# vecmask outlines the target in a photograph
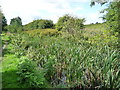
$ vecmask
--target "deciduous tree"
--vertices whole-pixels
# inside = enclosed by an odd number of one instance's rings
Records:
[[[62,16],[64,17],[60,17],[56,25],[57,30],[61,31],[59,30],[64,31],[66,31],[70,33],[73,33],[75,31],[81,31],[79,30],[84,28],[84,24],[83,24],[85,21],[84,17],[83,19],[77,17],[71,16],[67,14],[67,15]]]
[[[108,30],[109,30],[111,35],[116,35],[114,36],[118,37],[118,41],[117,45],[119,49],[120,47],[120,1],[118,0],[111,2],[108,1],[110,0],[92,0],[91,2],[91,6],[95,5],[95,3],[100,3],[102,5],[106,3],[110,4],[109,5],[107,9],[104,10],[107,11],[106,16],[105,14],[104,18],[106,21],[108,26]]]
[[[15,33],[16,32],[21,32],[23,30],[22,27],[22,21],[20,17],[16,17],[16,18],[11,19],[10,24],[11,25],[7,26],[8,31],[11,32]]]
[[[5,28],[7,25],[7,21],[3,13],[2,12],[1,10],[0,12],[0,20],[1,18],[0,22],[1,24],[0,25],[2,26],[0,26],[2,30],[3,31],[7,31],[7,29]]]

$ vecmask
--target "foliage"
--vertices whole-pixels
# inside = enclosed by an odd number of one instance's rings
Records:
[[[103,5],[108,2],[110,1],[108,0],[91,0],[90,6],[92,6],[96,4],[94,3],[98,3],[102,5]]]
[[[5,55],[2,62],[2,86],[3,90],[5,88],[20,88],[25,87],[23,85],[19,84],[18,80],[17,79],[18,77],[16,73],[17,71],[17,66],[19,62],[19,58],[17,58],[14,54],[10,54],[10,52],[8,55],[8,51],[6,55],[5,53]]]
[[[43,70],[38,68],[35,62],[32,61],[27,59],[28,58],[22,57],[20,63],[18,65],[18,69],[17,73],[19,76],[19,80],[22,84],[26,84],[30,87],[37,87],[41,88],[45,87],[45,81],[44,74]]]
[[[120,53],[116,48],[113,48],[114,44],[117,43],[118,38],[117,38],[113,35],[109,34],[111,33],[104,29],[106,29],[106,23],[101,24],[97,24],[87,25],[84,28],[82,34],[77,27],[72,24],[74,26],[70,26],[74,18],[69,18],[68,20],[64,22],[65,26],[61,29],[64,31],[58,31],[54,29],[40,29],[28,31],[25,31],[21,33],[12,33],[9,38],[10,40],[10,44],[14,47],[9,51],[13,53],[17,58],[17,60],[15,59],[8,60],[8,62],[13,60],[13,62],[7,63],[7,60],[4,65],[4,69],[3,73],[6,73],[3,75],[6,75],[7,79],[4,79],[3,84],[4,88],[6,86],[11,79],[8,82],[4,80],[9,80],[8,75],[12,75],[12,72],[8,73],[7,72],[7,71],[11,71],[12,66],[15,68],[14,75],[17,79],[17,77],[15,74],[17,71],[19,82],[16,84],[21,85],[27,87],[49,87],[45,84],[47,83],[54,88],[59,87],[70,88],[74,88],[78,87],[82,88],[95,88],[99,89],[108,88],[114,89],[112,88],[120,88],[120,83],[119,85],[120,79],[119,77],[120,73],[120,63],[119,61],[120,57],[119,53]],[[72,36],[71,31],[66,31],[69,30],[69,25],[71,29],[79,30],[73,35]],[[13,64],[15,61],[20,64]],[[74,24],[75,23],[77,23],[76,18],[75,20]],[[7,40],[5,36],[3,40]],[[78,22],[80,21],[77,18]],[[15,82],[17,81],[14,78]],[[18,65],[17,69],[16,65]],[[56,34],[61,33],[58,35]]]
[[[17,24],[22,25],[22,21],[20,17],[16,17],[16,18],[11,19],[10,25],[13,25],[19,23]]]
[[[70,18],[69,15],[65,15],[62,17],[60,17],[56,25],[56,29],[60,31],[60,29],[61,31],[64,25],[64,21],[65,22]]]
[[[3,89],[8,88],[25,88],[26,87],[27,88],[29,86],[22,85],[19,83],[17,79],[18,77],[16,73],[18,69],[17,66],[20,60],[18,60],[20,59],[13,54],[15,53],[11,53],[11,51],[13,48],[13,46],[9,43],[8,44],[5,49],[2,50],[2,52],[4,55],[2,59],[3,59],[2,62],[2,87]],[[3,45],[5,45],[5,41],[6,42],[10,42],[10,39],[8,35],[6,33],[5,36],[3,34],[2,37]]]
[[[120,44],[119,46],[120,42],[120,1],[113,2],[115,1],[111,2],[108,0],[104,0],[106,1],[102,2],[99,0],[92,0],[91,5],[95,5],[95,2],[100,3],[102,5],[106,3],[110,3],[109,4],[108,8],[103,11],[107,11],[106,16],[105,14],[104,18],[106,21],[108,25],[108,29],[111,35],[113,35],[117,37],[118,39],[118,41],[116,42],[119,42],[115,44],[117,44],[117,48],[120,49]]]
[[[8,31],[13,33],[17,32],[21,32],[23,30],[22,25],[22,21],[20,17],[16,17],[16,18],[11,19],[10,24],[11,25],[7,26]]]
[[[12,41],[15,41],[15,43],[13,42],[15,53],[21,53],[21,52],[30,59],[34,60],[38,65],[46,71],[45,76],[46,80],[54,87],[60,87],[58,86],[69,87],[76,87],[80,86],[81,87],[85,87],[90,88],[88,87],[104,88],[102,87],[111,88],[118,88],[120,87],[119,82],[119,62],[119,52],[111,47],[110,47],[105,43],[98,45],[96,43],[89,43],[89,38],[88,40],[80,37],[79,35],[75,37],[71,36],[73,35],[66,36],[67,34],[64,36],[56,36],[58,37],[53,36],[51,37],[47,36],[39,37],[37,35],[33,36],[35,37],[24,34],[25,35],[18,35],[17,37],[13,37]],[[18,52],[18,48],[20,48],[19,50]]]
[[[2,20],[2,24],[0,24],[1,26],[0,27],[3,27],[1,28],[2,30],[3,31],[7,31],[6,27],[7,25],[7,21],[3,13],[2,12],[1,10],[0,13],[0,19],[2,19],[1,22]]]
[[[25,25],[24,28],[24,30],[29,30],[40,29],[53,28],[54,26],[53,21],[51,20],[47,20],[42,19],[38,20],[34,20],[34,21],[30,23]]]
[[[86,38],[87,38],[89,43],[93,44],[93,45],[97,44],[96,45],[102,46],[106,44],[110,46],[111,47],[116,47],[116,45],[118,42],[117,43],[118,39],[116,36],[112,35],[111,34],[109,30],[107,30],[106,25],[107,27],[107,23],[100,23],[102,24],[98,23],[100,24],[94,24],[86,25],[84,31],[83,35],[85,39]]]
[[[56,25],[56,29],[60,31],[66,31],[71,33],[75,31],[80,31],[80,29],[83,29],[84,25],[82,24],[86,21],[83,19],[79,19],[79,18],[68,15],[64,15],[63,17],[60,17]]]
[[[31,36],[35,36],[36,35],[41,37],[42,36],[48,35],[49,36],[57,36],[61,34],[61,32],[57,30],[53,29],[38,29],[34,30],[26,31],[24,32],[27,33]]]
[[[79,19],[74,17],[70,17],[64,24],[65,24],[63,28],[63,31],[66,31],[72,34],[76,32],[74,31],[81,31],[79,30],[84,28],[83,21],[84,23],[84,19]]]
[[[109,27],[108,28],[111,34],[117,36],[119,38],[118,41],[118,47],[120,43],[120,1],[118,2],[114,2],[110,3],[109,7],[105,10],[107,10],[107,14],[106,14],[105,18]],[[119,46],[119,48],[120,48],[120,47]]]
[[[47,85],[45,82],[43,86],[42,83],[45,81],[44,74],[43,70],[41,69],[38,70],[38,68],[35,62],[33,62],[29,60],[25,57],[22,56],[22,58],[18,57],[10,51],[13,49],[13,45],[12,47],[10,43],[7,46],[7,48],[4,48],[8,51],[3,50],[4,55],[5,53],[4,57],[4,61],[2,63],[2,75],[3,75],[2,79],[3,77],[2,82],[3,88],[28,88],[32,86],[37,87],[47,87],[44,85]],[[25,72],[21,74],[20,72],[22,72],[23,68],[25,71],[25,69],[27,70],[28,68],[28,71],[30,70],[31,73],[32,71],[31,75],[28,75],[27,80],[23,82],[22,81],[23,78],[26,78],[25,75],[27,76],[27,73],[29,72],[26,72]],[[10,41],[10,39],[8,35],[6,35],[2,34],[2,41],[5,42],[9,40]],[[21,66],[21,62],[22,64],[24,66]],[[27,62],[27,63],[25,62],[26,60]],[[26,82],[28,83],[23,83]],[[37,71],[34,71],[35,70]],[[32,72],[33,71],[35,72]],[[12,77],[9,77],[10,76]],[[23,77],[20,77],[21,76]]]

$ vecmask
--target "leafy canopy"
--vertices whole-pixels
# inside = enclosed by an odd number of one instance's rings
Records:
[[[104,17],[105,21],[106,19],[108,29],[111,35],[116,35],[114,36],[118,37],[118,41],[117,45],[120,49],[120,44],[119,46],[120,42],[120,1],[118,0],[116,0],[116,3],[115,1],[111,2],[108,0],[92,0],[91,2],[91,6],[95,5],[95,3],[100,3],[102,5],[106,3],[110,4],[109,5],[107,9],[104,10],[107,11],[106,15]]]
[[[17,32],[21,32],[23,30],[22,27],[22,19],[20,17],[16,17],[16,18],[11,19],[10,24],[11,25],[7,26],[8,31],[13,33]]]
[[[73,31],[82,29],[84,26],[84,24],[83,24],[85,21],[85,19],[81,19],[77,17],[75,17],[71,16],[67,14],[62,17],[60,17],[56,25],[56,29],[60,31],[62,31],[73,32]]]
[[[34,21],[29,23],[24,26],[24,30],[29,30],[40,29],[53,28],[54,26],[53,21],[51,20],[47,20],[41,19],[39,20],[34,20]]]
[[[1,21],[0,19],[1,25],[0,23],[1,26],[0,27],[3,27],[1,28],[2,30],[3,31],[7,31],[7,29],[5,28],[7,25],[7,21],[4,15],[0,9],[0,17]]]

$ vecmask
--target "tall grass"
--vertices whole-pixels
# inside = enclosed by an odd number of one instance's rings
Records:
[[[52,87],[85,87],[104,88],[120,88],[120,83],[119,85],[120,79],[119,77],[120,73],[120,56],[118,51],[112,48],[108,45],[103,43],[103,45],[101,46],[96,44],[94,45],[80,36],[76,36],[76,38],[71,35],[66,36],[62,35],[56,36],[49,37],[51,36],[44,36],[40,37],[36,35],[34,37],[26,34],[23,35],[21,34],[18,35],[14,35],[11,37],[12,39],[11,43],[14,45],[13,53],[14,51],[17,56],[26,56],[36,62],[38,66],[39,67],[45,70],[45,77]]]

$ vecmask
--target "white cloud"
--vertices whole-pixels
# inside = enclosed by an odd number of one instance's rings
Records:
[[[85,24],[96,23],[97,22],[102,23],[103,22],[102,18],[99,17],[103,16],[98,12],[94,12],[96,13],[91,13],[85,17],[87,22],[85,22]]]
[[[11,19],[15,17],[20,16],[22,18],[23,24],[29,23],[30,22],[34,19],[38,18],[49,19],[54,20],[52,21],[57,22],[58,18],[63,15],[67,13],[73,14],[82,17],[80,16],[84,16],[85,15],[80,15],[75,12],[79,11],[84,10],[84,7],[77,5],[79,6],[73,7],[70,5],[73,3],[80,3],[84,4],[85,3],[90,2],[90,0],[2,0],[0,1],[2,8],[3,12],[5,15],[8,21],[9,24],[10,20]],[[89,19],[88,18],[88,22],[94,21]],[[90,15],[93,17],[95,16]],[[98,18],[97,15],[96,18]],[[88,15],[87,18],[89,17]]]

